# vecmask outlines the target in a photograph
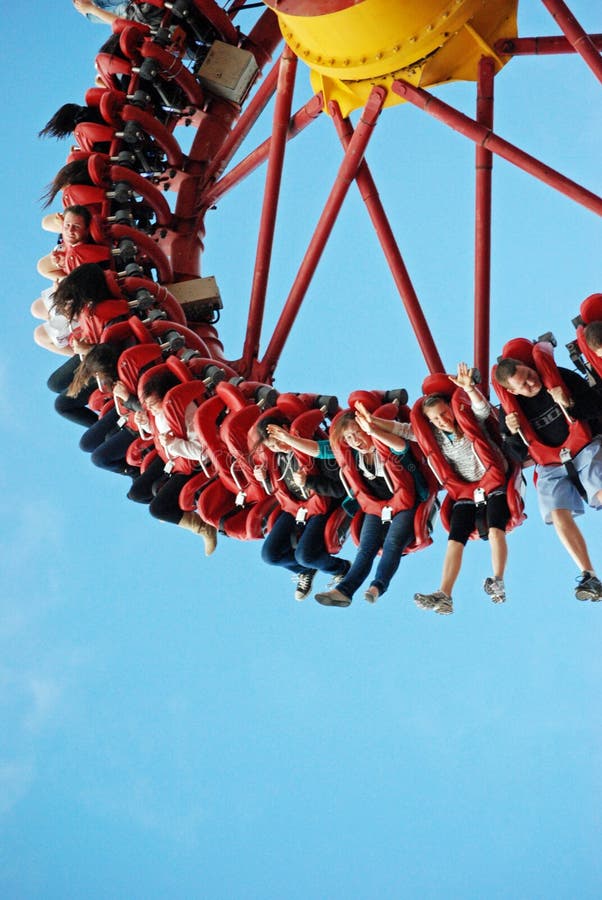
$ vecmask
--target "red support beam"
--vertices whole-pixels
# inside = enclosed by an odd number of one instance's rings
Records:
[[[576,53],[575,49],[565,36],[546,36],[542,37],[503,38],[495,42],[494,47],[495,52],[501,55],[542,55]],[[592,43],[597,49],[602,49],[602,34],[591,34],[589,36]]]
[[[272,59],[272,54],[282,41],[282,37],[278,18],[272,10],[266,9],[255,23],[249,33],[240,43],[240,47],[253,53],[260,69]]]
[[[266,107],[277,87],[280,59],[271,69],[253,97],[243,111],[224,144],[207,171],[207,179],[215,180],[221,176],[230,161],[235,154]]]
[[[384,88],[375,85],[363,110],[355,132],[349,144],[330,193],[294,282],[288,296],[263,359],[258,364],[254,376],[263,381],[271,380],[281,353],[293,325],[333,227],[352,182],[355,178],[387,94]]]
[[[434,97],[426,91],[401,80],[392,83],[392,90],[406,100],[427,112],[478,144],[488,149],[577,202],[596,213],[602,216],[602,198],[573,181],[495,134],[486,127]]]
[[[199,275],[205,207],[203,203],[209,161],[214,159],[228,140],[234,124],[240,114],[240,109],[228,101],[215,97],[209,105],[196,131],[187,159],[186,167],[178,186],[175,215],[178,219],[177,232],[170,243],[172,263],[176,280]],[[277,18],[271,10],[266,9],[254,25],[250,34],[242,40],[242,46],[254,53],[260,70],[269,61],[282,39]],[[216,10],[223,15],[223,11],[214,4]]]
[[[357,171],[356,181],[361,197],[365,204],[389,266],[409,320],[430,373],[445,371],[437,349],[400,251],[381,201],[377,188],[365,158]],[[353,128],[349,119],[343,119],[337,103],[331,103],[328,108],[343,147],[347,149],[353,136]]]
[[[268,138],[228,173],[206,191],[204,200],[208,207],[214,204],[258,167],[265,162],[269,155],[271,138]],[[294,114],[289,123],[287,134],[287,141],[296,136],[321,114],[323,110],[323,101],[322,94],[317,94],[307,104]]]
[[[475,277],[474,296],[474,363],[481,375],[481,388],[484,394],[488,396],[489,388],[490,299],[492,175],[493,154],[489,150],[477,144],[475,159]],[[478,67],[477,96],[477,122],[490,131],[493,127],[493,104],[495,63],[492,57],[481,57]]]
[[[550,13],[570,43],[596,76],[602,84],[602,58],[591,39],[563,0],[541,0]]]
[[[286,47],[281,59],[273,121],[272,133],[260,223],[247,326],[242,359],[242,373],[249,374],[252,363],[257,357],[261,332],[270,267],[277,210],[295,80],[297,58],[290,48]]]

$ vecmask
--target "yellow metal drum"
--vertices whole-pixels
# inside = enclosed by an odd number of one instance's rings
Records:
[[[313,0],[312,4],[304,0],[265,0],[277,13],[284,39],[299,58],[310,67],[313,90],[323,92],[326,105],[330,99],[338,102],[344,115],[365,103],[373,85],[378,84],[388,89],[394,78],[403,78],[416,85],[426,87],[454,80],[476,80],[478,60],[484,55],[493,56],[498,70],[507,61],[493,50],[493,44],[501,37],[517,37],[516,13],[518,0],[358,0]],[[402,101],[389,91],[385,106]]]

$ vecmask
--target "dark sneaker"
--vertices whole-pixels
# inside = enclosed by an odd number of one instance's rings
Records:
[[[590,575],[584,571],[581,577],[577,579],[578,584],[575,590],[575,595],[577,599],[581,601],[590,600],[596,602],[602,600],[602,582],[594,575]]]
[[[332,579],[328,582],[327,587],[330,588],[334,588],[338,584],[345,578],[351,567],[351,563],[346,560],[342,560],[343,566],[344,566],[341,572],[332,577]]]
[[[484,582],[483,586],[485,593],[491,597],[493,603],[499,604],[506,602],[506,598],[505,587],[503,579],[498,577],[487,577]]]
[[[298,574],[296,580],[297,584],[294,596],[296,601],[303,601],[310,593],[317,570],[313,569],[303,573]]]
[[[325,606],[346,607],[351,604],[351,598],[350,598],[340,591],[336,589],[330,589],[332,590],[316,594],[315,598],[318,603]]]
[[[451,597],[441,591],[438,591],[428,594],[415,593],[414,600],[417,606],[422,609],[431,610],[442,615],[447,615],[453,613],[453,602]]]

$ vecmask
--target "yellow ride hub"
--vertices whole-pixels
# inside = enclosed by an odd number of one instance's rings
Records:
[[[404,101],[388,89],[395,79],[402,78],[417,86],[426,87],[456,80],[476,80],[479,58],[489,56],[495,60],[497,72],[509,58],[497,55],[492,46],[501,37],[517,37],[516,13],[518,0],[264,0],[277,14],[284,39],[296,55],[310,67],[312,88],[323,93],[326,111],[329,100],[337,101],[344,116],[365,103],[374,84],[387,88],[386,106]]]

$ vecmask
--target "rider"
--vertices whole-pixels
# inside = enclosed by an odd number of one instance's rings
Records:
[[[476,454],[471,440],[462,430],[454,415],[447,396],[442,393],[429,395],[421,401],[422,409],[431,426],[435,441],[455,475],[470,485],[479,483],[486,472],[485,467]],[[454,499],[451,511],[449,535],[439,589],[431,593],[415,593],[414,600],[420,608],[433,610],[442,615],[451,614],[453,610],[452,590],[460,572],[465,545],[476,525],[477,507],[471,490],[471,499]],[[500,484],[488,492],[486,499],[487,536],[490,542],[493,577],[486,577],[483,587],[494,603],[502,603],[506,601],[505,587],[503,578],[507,560],[507,547],[505,531],[510,517],[505,488],[505,472],[508,467],[503,455],[482,432],[494,456],[499,456]],[[491,413],[491,406],[474,384],[474,370],[461,361],[458,366],[456,376],[448,376],[450,382],[465,391],[470,400],[472,412],[477,422],[483,423]],[[419,440],[410,424],[379,420],[379,427],[392,427],[395,433],[412,441]]]
[[[596,575],[584,537],[573,518],[584,513],[583,497],[593,509],[602,509],[602,438],[598,436],[582,445],[572,458],[570,471],[560,460],[551,464],[536,464],[536,488],[540,510],[546,524],[553,524],[559,539],[581,572],[575,592],[578,600],[602,601],[602,583]],[[560,448],[567,440],[571,430],[565,412],[575,421],[597,418],[600,414],[600,399],[580,376],[568,369],[559,368],[558,371],[564,384],[546,389],[537,370],[517,359],[507,357],[501,359],[494,372],[494,379],[512,395],[516,396],[521,413],[534,431],[537,442],[545,448]],[[521,429],[521,416],[517,411],[505,415],[505,424],[511,435],[518,435]],[[530,451],[517,439],[511,443],[523,457],[527,457]]]
[[[328,552],[324,533],[329,514],[344,496],[344,489],[339,477],[338,467],[333,459],[316,459],[311,472],[305,472],[294,452],[296,442],[285,422],[277,416],[267,416],[255,425],[255,442],[253,453],[260,451],[254,470],[254,476],[267,492],[274,493],[283,507],[262,545],[262,558],[265,563],[284,567],[292,573],[296,582],[295,599],[302,602],[310,593],[317,570],[328,573],[335,583],[341,580],[350,567],[349,562]],[[297,508],[306,512],[302,519],[294,512]],[[317,447],[317,442],[311,441],[311,445]]]

